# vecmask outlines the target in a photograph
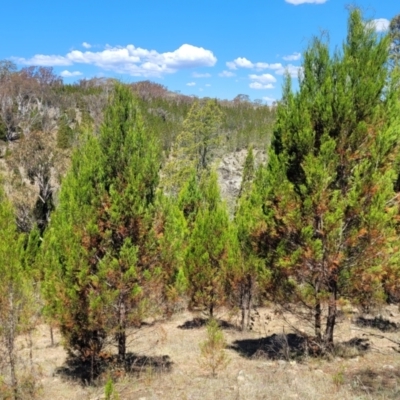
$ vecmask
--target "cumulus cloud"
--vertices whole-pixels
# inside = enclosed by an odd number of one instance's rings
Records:
[[[250,88],[255,89],[273,89],[274,87],[274,85],[270,83],[268,84],[263,84],[259,82],[251,82],[249,85]]]
[[[169,74],[174,73],[181,69],[189,68],[210,67],[216,65],[217,59],[211,51],[200,47],[193,46],[189,44],[184,44],[173,52],[158,53],[157,51],[144,49],[130,45],[123,47],[115,47],[107,46],[104,50],[95,52],[74,50],[68,53],[64,56],[54,55],[50,56],[42,55],[36,55],[29,59],[19,58],[15,60],[21,64],[32,65],[55,66],[67,66],[75,64],[87,64],[96,66],[103,69],[133,76],[154,77],[160,77],[165,74]]]
[[[60,73],[61,76],[66,78],[73,77],[81,76],[83,74],[79,71],[71,71],[65,70]]]
[[[297,52],[295,52],[292,54],[287,56],[283,56],[283,59],[287,61],[295,61],[300,59],[301,57],[301,53]]]
[[[250,74],[249,77],[251,80],[256,81],[263,83],[274,83],[276,82],[276,78],[272,75],[267,73],[266,74],[258,75],[254,74]]]
[[[239,57],[233,61],[229,62],[226,63],[227,67],[232,70],[236,70],[238,68],[253,68],[254,66],[254,64],[250,61],[247,59],[243,57]]]
[[[250,88],[255,89],[273,89],[274,87],[273,82],[274,84],[276,82],[276,78],[270,74],[261,74],[263,75],[249,74],[249,79],[253,81],[249,85]]]
[[[267,69],[273,70],[275,74],[280,75],[284,75],[286,70],[292,78],[297,78],[300,70],[301,72],[301,67],[290,64],[284,65],[281,63],[270,63],[258,62],[254,63],[249,60],[245,58],[240,57],[232,61],[226,63],[229,69],[234,70],[241,68],[254,69],[252,70],[261,71]],[[291,55],[283,57],[286,60],[296,60],[301,57],[301,53],[294,53]],[[219,76],[232,76],[230,71],[225,71]],[[252,79],[257,75],[249,75],[250,79]],[[265,74],[262,76],[267,76],[274,77],[269,74]],[[275,82],[276,81],[272,81],[268,83]]]
[[[84,48],[88,49],[92,47],[93,46],[86,42],[83,42],[82,45]]]
[[[218,74],[221,77],[232,77],[236,75],[236,74],[230,71],[227,71],[225,70]]]
[[[185,85],[189,86],[194,86],[197,84],[194,82],[190,82]]]
[[[378,18],[380,19],[375,19],[371,21],[370,22],[374,28],[377,32],[384,32],[388,30],[390,23],[390,21],[384,18]]]
[[[290,4],[297,5],[308,3],[313,4],[322,4],[326,2],[328,0],[285,0],[286,2]]]
[[[44,67],[51,66],[68,66],[73,64],[68,58],[62,56],[54,55],[46,55],[38,54],[29,59],[14,57],[13,56],[13,60],[19,64],[29,65],[46,66]]]
[[[195,78],[207,78],[211,77],[211,74],[207,73],[201,73],[193,72],[192,76]]]
[[[278,70],[283,68],[282,64],[280,63],[272,63],[258,62],[254,63],[249,60],[248,59],[240,57],[232,61],[226,63],[227,67],[231,70],[237,70],[238,68],[242,68],[253,69],[259,71],[261,71],[267,69]]]

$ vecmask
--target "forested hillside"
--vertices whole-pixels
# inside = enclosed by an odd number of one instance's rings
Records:
[[[250,327],[254,308],[273,303],[280,312],[289,311],[312,326],[311,333],[305,334],[308,355],[325,356],[334,351],[337,322],[346,306],[369,310],[380,304],[400,301],[399,247],[400,73],[393,40],[396,29],[394,22],[390,35],[377,34],[358,9],[349,12],[347,40],[333,54],[327,38],[315,37],[304,52],[298,90],[293,90],[290,75],[286,77],[282,99],[273,108],[239,95],[232,101],[184,96],[150,81],[128,84],[106,79],[93,79],[66,86],[50,68],[32,67],[19,70],[9,61],[0,62],[0,159],[1,175],[0,208],[0,387],[9,399],[29,398],[36,384],[22,385],[27,377],[20,370],[16,343],[20,335],[32,336],[36,326],[43,323],[60,333],[71,364],[79,362],[87,383],[95,383],[107,364],[128,369],[131,355],[129,337],[133,329],[138,329],[150,319],[159,321],[183,310],[204,312],[208,319],[209,340],[222,346],[211,351],[222,357],[211,367],[213,375],[224,364],[223,343],[216,319],[221,309],[239,315],[239,328],[244,332]],[[227,201],[221,197],[221,164],[237,153],[241,182],[236,194]],[[209,357],[209,347],[202,345],[202,356]]]

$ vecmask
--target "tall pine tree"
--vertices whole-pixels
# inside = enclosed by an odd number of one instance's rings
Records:
[[[96,356],[100,353],[106,337],[115,337],[119,356],[124,359],[126,352],[127,328],[139,325],[151,308],[151,300],[155,295],[160,284],[161,274],[157,267],[156,256],[152,250],[155,237],[153,227],[155,193],[158,182],[159,156],[158,144],[151,132],[147,132],[130,89],[119,83],[111,96],[98,137],[88,136],[85,143],[74,154],[71,170],[63,182],[58,207],[53,216],[50,228],[44,238],[45,292],[48,313],[58,321],[68,349],[86,358]]]
[[[252,228],[251,234],[257,237],[257,253],[265,258],[265,267],[270,271],[269,290],[273,290],[277,300],[295,303],[307,309],[314,318],[315,336],[324,348],[332,346],[339,298],[343,297],[357,303],[365,304],[382,295],[382,283],[395,266],[399,242],[394,225],[394,217],[398,210],[398,202],[394,190],[394,162],[398,155],[400,123],[400,111],[398,97],[398,81],[389,75],[387,64],[390,38],[377,35],[371,24],[366,24],[359,10],[355,9],[349,15],[347,39],[341,52],[330,55],[328,42],[315,38],[304,55],[303,71],[298,92],[293,92],[287,76],[282,100],[278,108],[278,116],[267,167],[256,177],[255,198],[260,199],[263,216]]]

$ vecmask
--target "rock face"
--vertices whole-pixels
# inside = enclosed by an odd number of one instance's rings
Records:
[[[242,179],[244,165],[248,151],[244,149],[237,152],[226,153],[220,160],[217,167],[218,179],[222,198],[227,202],[230,214],[233,214],[237,196],[239,195]],[[266,152],[256,149],[253,150],[256,166],[266,162]]]

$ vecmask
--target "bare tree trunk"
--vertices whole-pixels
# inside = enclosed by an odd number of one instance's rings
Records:
[[[125,359],[126,353],[126,334],[125,327],[121,326],[119,328],[119,332],[117,333],[118,351],[118,355],[121,360]]]
[[[322,313],[321,304],[319,300],[317,300],[315,307],[315,312],[314,316],[315,320],[315,335],[317,339],[317,340],[321,340],[322,336],[321,331],[322,322],[321,324]]]
[[[117,342],[118,346],[118,355],[121,360],[125,359],[126,353],[126,314],[125,305],[122,299],[119,308],[119,318],[118,331],[116,335]]]
[[[240,299],[242,315],[241,326],[241,330],[243,331],[248,329],[250,324],[251,313],[252,297],[252,279],[250,275],[247,275],[245,281],[241,286],[241,299]]]
[[[51,346],[54,347],[54,339],[53,328],[50,324],[50,332]]]
[[[331,290],[331,293],[329,301],[328,311],[328,315],[326,324],[326,328],[324,338],[325,345],[330,349],[333,345],[333,338],[335,325],[336,321],[337,307],[337,286],[336,282],[332,282],[330,286]]]

